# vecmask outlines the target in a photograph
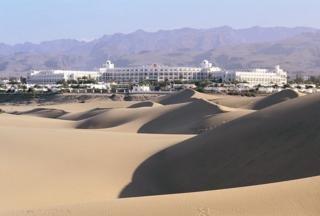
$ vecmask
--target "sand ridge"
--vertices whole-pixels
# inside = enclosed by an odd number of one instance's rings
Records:
[[[196,99],[189,102],[163,106],[136,108],[107,110],[105,112],[80,122],[77,126],[77,128],[88,129],[115,128],[122,131],[126,131],[125,128],[129,128],[128,124],[132,126],[129,132],[173,134],[188,134],[196,133],[195,128],[203,122],[207,117],[226,112],[217,105],[202,99]]]
[[[290,89],[286,89],[286,90],[281,91],[272,95],[266,97],[260,100],[259,100],[252,104],[250,104],[247,108],[255,110],[258,110],[266,108],[276,104],[281,103],[285,101],[299,97],[300,95],[299,93],[295,91]]]
[[[198,92],[192,89],[184,89],[186,90],[182,90],[176,93],[170,94],[165,96],[159,97],[153,101],[165,105],[169,105],[173,104],[189,102],[195,99],[202,99],[211,100],[217,98],[217,96],[213,95],[205,94]]]
[[[0,191],[0,210],[26,208],[37,208],[49,206],[87,202],[92,202],[110,199],[116,199],[123,188],[128,184],[135,169],[143,160],[162,149],[193,136],[186,135],[155,135],[127,133],[117,133],[101,131],[75,130],[51,128],[0,127],[1,140],[0,145],[0,168],[1,172]]]
[[[136,171],[131,184],[122,192],[121,197],[140,196],[162,194],[189,192],[246,186],[316,176],[320,174],[320,148],[320,136],[318,132],[320,115],[320,95],[316,94],[299,98],[278,104],[227,123],[205,133],[160,152],[145,161]]]
[[[318,204],[320,201],[320,197],[318,192],[320,188],[320,181],[319,177],[265,185],[223,190],[191,193],[168,195],[104,201],[93,203],[87,203],[59,206],[54,206],[44,209],[29,209],[14,211],[0,212],[0,216],[41,216],[45,215],[60,216],[68,215],[73,216],[84,216],[88,215],[97,216],[105,215],[120,216],[146,216],[150,215],[161,216],[166,215],[170,216],[181,215],[189,216],[200,215],[217,215],[240,216],[260,215],[264,216],[277,215],[287,216],[298,215],[312,215],[316,216],[320,211],[320,207]]]
[[[239,109],[218,105],[206,99],[213,96],[204,96],[205,94],[198,93],[193,90],[188,89],[172,95],[161,97],[159,101],[177,101],[180,103],[165,103],[168,105],[163,105],[159,103],[150,101],[140,102],[130,105],[130,103],[124,104],[120,107],[102,108],[96,108],[83,111],[75,110],[68,112],[61,109],[61,105],[52,107],[34,108],[29,110],[10,112],[17,115],[29,115],[73,121],[75,128],[86,129],[103,129],[113,131],[118,131],[138,133],[195,134],[205,131],[249,113],[251,111]],[[224,114],[229,112],[231,114]],[[203,96],[204,98],[198,98]],[[182,98],[184,102],[182,104]]]
[[[128,107],[129,108],[135,108],[148,107],[163,106],[160,104],[155,102],[149,101],[146,101],[142,102],[136,103]]]
[[[151,101],[133,102],[93,100],[85,103],[73,103],[39,106],[34,104],[22,106],[0,106],[6,113],[0,114],[0,216],[18,216],[113,215],[160,215],[184,215],[188,216],[237,215],[319,215],[320,189],[319,123],[320,115],[320,94],[298,97],[293,92],[287,91],[272,96],[251,98],[222,95],[210,95],[199,93],[189,89]]]

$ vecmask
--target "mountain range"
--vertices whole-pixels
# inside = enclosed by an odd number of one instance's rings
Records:
[[[38,44],[27,43],[12,45],[0,44],[0,76],[9,76],[24,75],[33,69],[92,69],[100,67],[109,58],[118,66],[124,66],[157,63],[169,65],[184,65],[197,66],[201,60],[207,59],[226,69],[242,69],[258,67],[272,67],[278,63],[293,76],[297,74],[320,75],[320,30],[312,28],[302,27],[291,28],[283,27],[255,27],[244,29],[236,29],[226,26],[208,29],[199,29],[185,28],[173,30],[162,30],[155,32],[148,32],[140,30],[127,34],[119,33],[102,37],[88,42],[70,39],[65,39],[43,42]]]

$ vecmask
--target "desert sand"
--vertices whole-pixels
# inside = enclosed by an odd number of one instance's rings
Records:
[[[253,98],[221,95],[208,95],[188,89],[178,93],[161,97],[151,101],[137,101],[133,102],[93,100],[86,103],[73,103],[45,105],[0,105],[4,113],[0,114],[0,215],[9,216],[42,215],[58,216],[67,215],[137,215],[195,215],[200,216],[223,215],[320,215],[320,137],[318,132],[320,116],[320,95],[301,96],[290,90],[286,90],[270,96]]]
[[[236,216],[259,215],[267,216],[272,215],[290,216],[295,215],[310,215],[314,216],[319,215],[320,208],[319,203],[319,197],[320,179],[318,177],[300,180],[266,185],[232,189],[202,192],[180,194],[156,196],[111,200],[103,202],[85,203],[71,205],[57,206],[41,209],[28,209],[17,211],[11,211],[3,212],[2,216],[23,216],[32,215],[36,216],[49,215],[62,216],[66,215],[77,216],[82,216],[89,215],[96,216],[105,215],[120,216],[124,215],[139,216],[144,216],[153,215],[157,216],[170,215],[183,215],[188,216],[201,215],[225,215]]]

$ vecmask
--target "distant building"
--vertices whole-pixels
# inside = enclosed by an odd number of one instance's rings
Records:
[[[111,83],[126,84],[130,83],[137,84],[147,80],[160,82],[169,81],[185,81],[183,82],[210,80],[218,80],[222,82],[232,82],[247,83],[251,85],[261,85],[266,86],[287,84],[287,72],[280,68],[280,66],[276,66],[273,70],[263,69],[256,69],[249,71],[225,71],[218,67],[213,66],[213,64],[206,60],[202,61],[199,67],[188,67],[170,66],[155,64],[141,66],[123,67],[117,67],[109,60],[97,71],[87,71],[65,70],[35,70],[30,73],[27,79],[28,84],[55,84],[60,81],[76,80],[83,77],[87,77],[92,79],[99,80],[105,83]]]
[[[133,87],[131,92],[136,93],[150,92],[151,91],[149,86],[141,85],[143,86],[137,85],[133,86]]]
[[[128,67],[121,67],[117,68],[110,62],[112,61],[107,61],[103,68],[99,70],[102,74],[102,81],[106,82],[129,83],[138,83],[146,80],[157,81],[159,82],[164,81],[172,81],[176,80],[187,81],[199,81],[213,78],[215,72],[222,72],[221,68],[215,67],[210,63],[206,60],[201,63],[201,67],[174,67],[157,64],[153,64],[149,65]]]
[[[60,81],[76,80],[79,78],[86,77],[97,80],[101,75],[98,71],[86,71],[66,70],[34,70],[28,75],[27,79],[27,83],[30,84],[40,84],[44,85],[49,84],[55,84]]]
[[[11,81],[7,79],[0,79],[0,85],[4,85],[9,83]]]
[[[262,85],[266,86],[273,85],[282,85],[287,84],[287,72],[282,69],[281,69],[279,65],[277,65],[273,70],[263,69],[256,69],[249,71],[240,71],[226,72],[223,77],[222,77],[225,82],[240,82],[247,83],[253,85]]]

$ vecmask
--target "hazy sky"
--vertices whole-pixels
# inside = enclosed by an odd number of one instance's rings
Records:
[[[99,37],[105,34],[110,34],[118,32],[126,33],[141,29],[149,31],[155,31],[161,29],[169,29],[185,27],[206,28],[227,25],[237,28],[256,26],[307,26],[320,28],[320,0],[0,0],[0,42],[13,44],[27,41],[36,42],[61,38],[73,38],[87,40]]]

